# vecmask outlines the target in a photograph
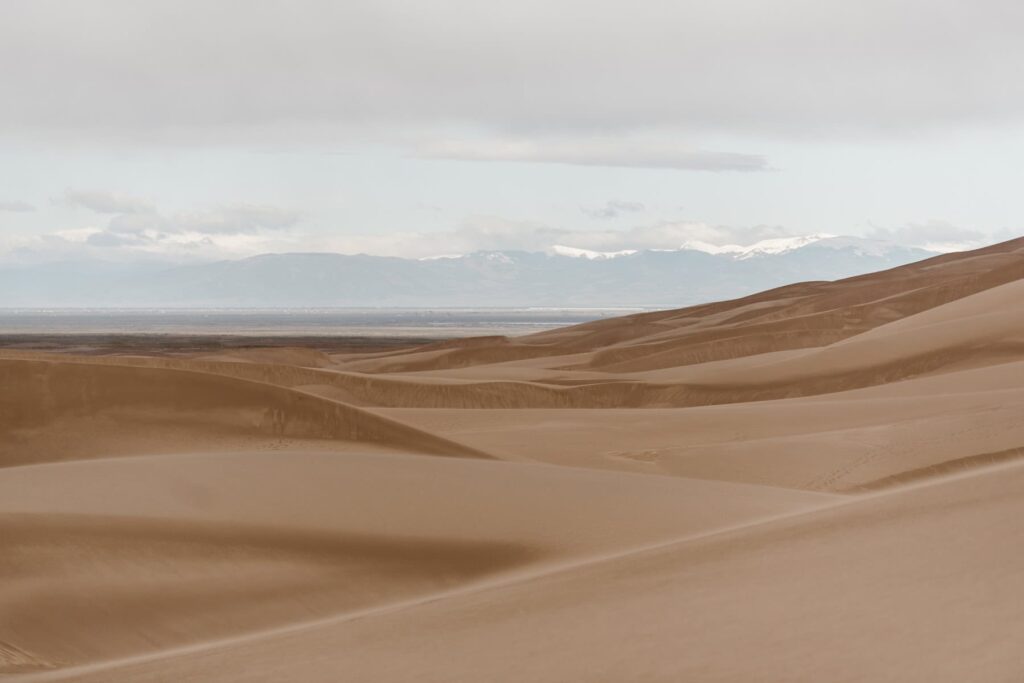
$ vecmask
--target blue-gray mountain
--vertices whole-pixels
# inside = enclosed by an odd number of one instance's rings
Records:
[[[148,306],[215,307],[361,307],[365,306],[428,307],[620,306],[671,307],[731,298],[798,281],[838,279],[901,265],[935,255],[927,250],[860,238],[827,237],[813,239],[799,238],[790,243],[765,249],[737,248],[716,253],[692,245],[676,250],[603,253],[555,246],[550,252],[486,251],[461,256],[419,260],[377,256],[318,253],[267,254],[244,259],[183,266],[106,264],[101,262],[48,264],[0,269],[0,307]]]

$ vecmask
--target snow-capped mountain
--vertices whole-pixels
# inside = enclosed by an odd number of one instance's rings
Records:
[[[685,242],[679,249],[686,250],[694,250],[717,255],[728,255],[737,259],[744,259],[758,256],[782,254],[835,237],[829,234],[821,233],[810,235],[767,239],[745,246],[733,244],[721,245],[715,245],[704,242],[696,241]]]
[[[585,258],[591,260],[600,260],[632,255],[637,253],[637,250],[625,250],[610,252],[603,252],[560,245],[555,245],[550,249],[556,255],[579,258]]]
[[[747,245],[730,244],[718,245],[696,240],[686,241],[677,249],[664,249],[652,250],[664,253],[683,251],[695,251],[718,256],[726,256],[738,260],[785,254],[813,245],[823,248],[836,249],[851,249],[863,256],[880,256],[907,248],[901,245],[881,240],[818,233],[809,235],[766,239]],[[563,256],[585,258],[592,260],[607,259],[636,254],[639,251],[634,249],[605,252],[563,245],[556,245],[551,248],[552,253]]]
[[[285,307],[329,306],[348,307],[425,307],[622,306],[673,307],[735,297],[796,281],[836,279],[889,268],[932,256],[936,253],[877,240],[819,234],[766,240],[748,245],[711,245],[693,241],[671,250],[639,250],[599,251],[559,244],[545,252],[487,251],[423,259],[331,254],[268,254],[240,260],[130,271],[94,262],[81,267],[64,264],[0,270],[0,307],[78,306]],[[37,286],[41,279],[52,285],[43,290]]]
[[[683,251],[697,251],[714,255],[723,255],[739,260],[784,254],[812,245],[833,249],[852,249],[864,256],[881,256],[892,251],[906,248],[891,242],[863,238],[838,236],[825,233],[818,233],[809,235],[766,239],[747,245],[728,244],[718,245],[696,240],[684,242],[677,250],[657,250],[662,252]],[[561,245],[557,245],[552,248],[553,253],[566,256],[584,257],[590,259],[603,259],[634,254],[638,250],[627,250],[611,252],[600,252]]]

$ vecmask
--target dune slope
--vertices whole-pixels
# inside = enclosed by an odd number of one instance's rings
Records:
[[[1024,556],[1020,551],[1024,469],[1019,466],[970,474],[901,492],[853,500],[849,504],[578,567],[484,591],[406,607],[365,619],[336,621],[203,652],[122,663],[96,671],[80,670],[42,680],[154,682],[164,680],[270,681],[295,678],[313,682],[338,680],[339,671],[358,680],[389,681],[425,680],[554,681],[576,680],[709,681],[1012,681],[1019,675],[1021,614],[1017,599],[1024,590]]]
[[[456,587],[489,575],[557,564],[831,504],[835,497],[739,484],[574,471],[546,466],[381,454],[290,452],[151,456],[112,460],[94,460],[8,468],[0,482],[0,520],[6,551],[0,563],[0,640],[32,654],[39,666],[62,666],[129,655],[352,612]]]
[[[520,338],[486,337],[404,349],[334,355],[300,349],[236,349],[224,354],[141,353],[97,356],[8,351],[0,353],[0,672],[24,681],[532,680],[703,681],[1013,680],[1019,671],[1023,554],[1019,551],[1024,434],[1024,239],[841,281],[801,283],[732,301],[606,320]]]

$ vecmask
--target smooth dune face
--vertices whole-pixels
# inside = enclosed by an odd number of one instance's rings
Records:
[[[1020,552],[1024,445],[1024,241],[1017,241],[839,282],[798,284],[734,301],[602,321],[527,337],[456,340],[408,350],[329,355],[305,349],[239,349],[227,354],[84,357],[8,351],[0,355],[0,670],[15,680],[119,681],[786,680],[1014,680],[1020,671],[1024,554]]]

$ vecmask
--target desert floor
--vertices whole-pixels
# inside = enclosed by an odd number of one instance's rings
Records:
[[[1024,665],[1024,240],[837,282],[802,283],[728,302],[606,320],[519,338],[488,337],[388,348],[291,347],[186,349],[134,342],[99,354],[0,349],[0,671],[5,680],[118,682],[553,681],[1020,681]]]

